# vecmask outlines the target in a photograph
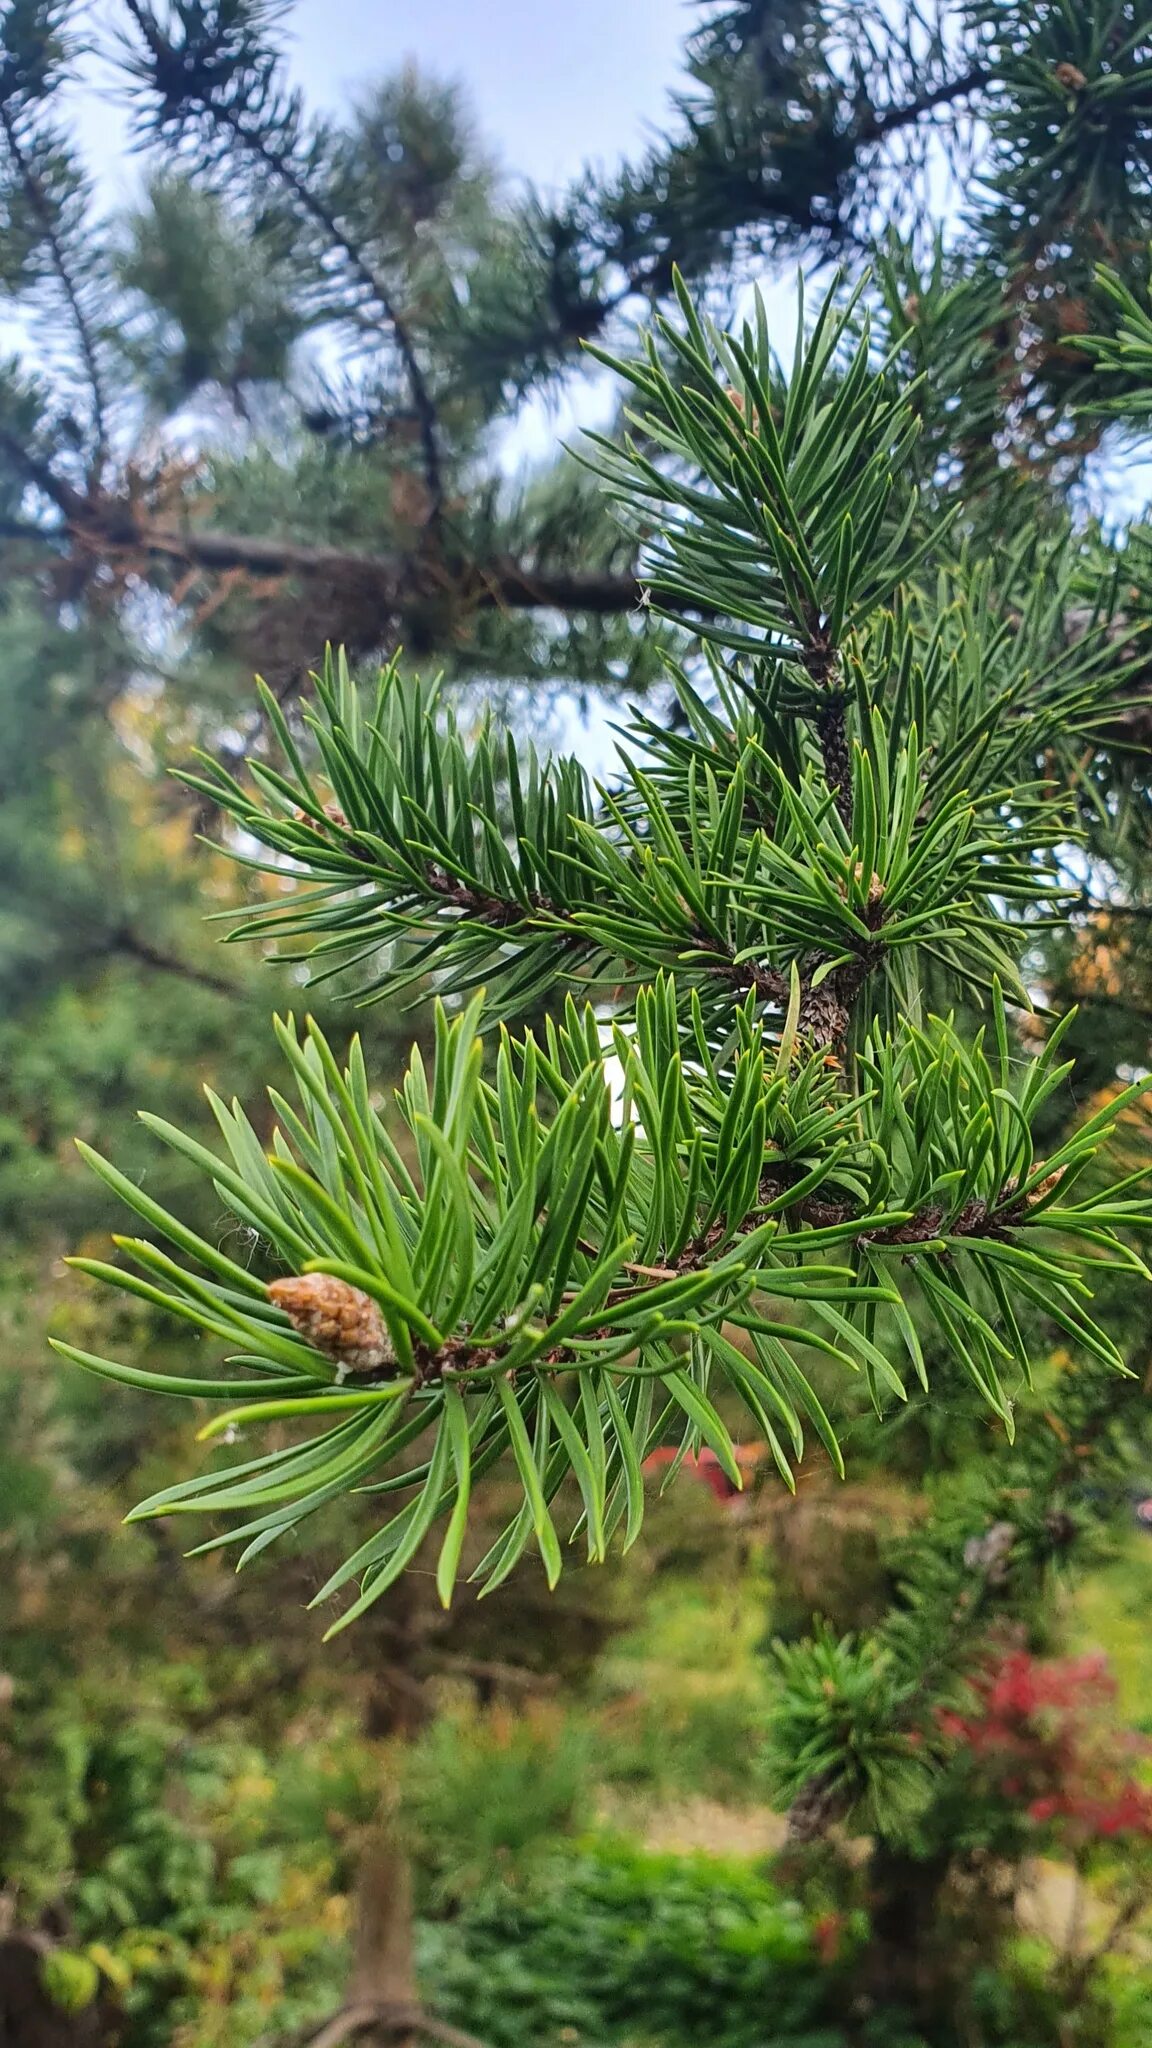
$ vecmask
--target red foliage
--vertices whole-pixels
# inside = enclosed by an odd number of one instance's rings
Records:
[[[1121,1835],[1152,1837],[1152,1790],[1132,1773],[1137,1760],[1152,1753],[1152,1744],[1132,1731],[1115,1728],[1109,1712],[1115,1700],[1115,1686],[1104,1657],[1042,1661],[1016,1650],[1003,1656],[976,1680],[977,1707],[973,1713],[940,1712],[941,1730],[969,1752],[1000,1796],[1021,1806],[1036,1823],[1053,1823],[1083,1840]]]
[[[684,1470],[698,1477],[722,1503],[738,1496],[738,1490],[711,1448],[705,1447],[697,1454],[687,1453],[682,1462]],[[734,1446],[736,1464],[743,1474],[753,1474],[763,1460],[766,1451],[762,1445]],[[650,1453],[644,1462],[643,1469],[646,1474],[654,1475],[667,1469],[678,1458],[679,1452],[671,1447],[661,1447]]]
[[[821,1963],[830,1967],[840,1956],[843,1935],[847,1924],[844,1915],[835,1911],[828,1911],[815,1920],[812,1927],[812,1937]]]

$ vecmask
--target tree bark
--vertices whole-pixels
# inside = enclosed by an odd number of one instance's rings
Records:
[[[939,2017],[948,1996],[940,1975],[948,1959],[940,1954],[939,1899],[951,1871],[951,1858],[945,1851],[932,1858],[917,1858],[878,1841],[873,1848],[868,1868],[871,1909],[871,1935],[863,1966],[863,1987],[876,2005],[893,2005],[906,2010],[910,2019],[920,2025]]]
[[[0,1939],[0,2048],[103,2048],[112,2039],[108,2014],[102,2000],[78,2012],[69,2012],[54,2004],[44,1987],[40,1965],[51,1944],[33,1934],[11,1933]]]
[[[410,1860],[385,1823],[379,1823],[362,1854],[355,1889],[354,1963],[347,1996],[347,2008],[374,2014],[366,2039],[396,2048],[412,2048],[418,2036],[415,2024],[420,2008],[415,1976],[412,1874]]]

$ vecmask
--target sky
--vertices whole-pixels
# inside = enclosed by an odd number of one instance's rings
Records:
[[[481,132],[509,169],[548,187],[566,183],[588,162],[608,163],[643,146],[646,134],[664,121],[669,93],[680,71],[683,40],[700,15],[689,0],[545,0],[474,0],[295,0],[287,16],[289,61],[294,80],[303,86],[310,105],[335,110],[364,84],[414,59],[429,71],[463,82],[473,99]],[[90,164],[112,196],[130,189],[132,169],[126,154],[123,112],[97,63],[75,101],[76,124]],[[114,14],[107,0],[90,0],[96,34]]]
[[[392,69],[408,57],[465,83],[474,99],[482,131],[491,138],[511,169],[553,186],[576,175],[585,161],[609,161],[642,143],[646,125],[659,124],[680,65],[682,42],[699,11],[680,0],[526,0],[416,0],[298,0],[291,15],[294,70],[314,100],[333,107],[367,75]]]

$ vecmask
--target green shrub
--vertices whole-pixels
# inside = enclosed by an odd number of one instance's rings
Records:
[[[589,1723],[544,1704],[518,1713],[459,1709],[440,1715],[408,1753],[403,1766],[403,1815],[412,1834],[414,1851],[430,1872],[435,1897],[441,1899],[481,1888],[513,1871],[521,1875],[532,1865],[544,1844],[589,1821],[594,1777],[594,1731]]]
[[[816,1928],[796,1902],[783,1897],[766,1875],[750,1865],[703,1856],[656,1855],[615,1840],[596,1840],[552,1859],[526,1887],[486,1891],[451,1920],[421,1928],[421,1974],[430,2002],[495,2048],[547,2048],[553,2043],[660,2042],[676,2048],[760,2048],[769,2041],[795,2048],[845,2048],[846,2038],[834,2021],[845,1969],[861,1935],[858,1923],[844,1927],[836,1960],[822,1962]]]

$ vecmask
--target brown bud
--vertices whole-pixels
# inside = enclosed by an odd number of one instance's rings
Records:
[[[758,414],[755,408],[751,409],[750,414],[743,395],[733,387],[726,387],[726,395],[731,403],[741,416],[748,421],[753,435],[758,434],[759,422]]]
[[[877,905],[884,897],[884,882],[874,870],[868,878],[867,899],[869,905]],[[859,886],[864,883],[864,868],[862,862],[856,861],[853,870],[853,878]],[[847,881],[837,884],[839,893],[846,901],[848,892]]]
[[[1044,1176],[1042,1180],[1030,1190],[1027,1199],[1029,1208],[1034,1207],[1057,1189],[1064,1175],[1065,1168],[1060,1167]]]
[[[1071,93],[1084,90],[1087,85],[1087,78],[1079,68],[1070,62],[1064,61],[1055,65],[1053,75],[1058,83]]]
[[[348,822],[344,813],[340,806],[334,802],[323,805],[324,814],[330,822],[338,827],[346,827]],[[316,821],[312,814],[302,809],[297,809],[293,815],[296,822],[315,826]]]
[[[367,1294],[340,1279],[322,1273],[277,1279],[267,1286],[268,1298],[286,1313],[296,1331],[308,1342],[349,1372],[366,1372],[396,1362],[380,1310]]]

